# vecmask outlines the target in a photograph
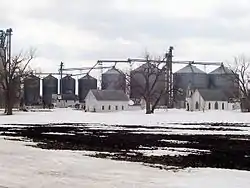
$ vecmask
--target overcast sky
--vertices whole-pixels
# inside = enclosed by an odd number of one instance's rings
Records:
[[[93,64],[99,59],[126,59],[129,57],[142,57],[146,49],[153,55],[161,55],[168,49],[170,45],[174,46],[174,60],[224,61],[230,61],[235,56],[241,54],[249,54],[250,48],[250,0],[198,0],[6,0],[1,1],[0,12],[0,20],[1,28],[6,29],[4,28],[13,27],[13,51],[15,52],[32,47],[37,48],[37,57],[33,64],[36,67],[40,67],[44,71],[50,71],[57,72],[60,61],[65,62],[66,67],[88,66]]]

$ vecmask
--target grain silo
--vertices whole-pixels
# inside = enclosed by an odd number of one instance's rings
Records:
[[[208,88],[208,77],[207,73],[206,73],[194,66],[190,64],[186,66],[173,74],[173,79],[174,99],[175,107],[180,108],[185,108],[185,104],[186,94],[187,88],[190,87],[192,89],[197,89]]]
[[[145,94],[146,89],[147,91],[146,81],[149,81],[148,89],[153,97],[152,101],[153,100],[157,100],[155,99],[159,98],[160,93],[164,90],[165,86],[164,77],[164,73],[153,64],[149,63],[146,63],[135,69],[130,73],[130,98],[136,103],[140,102],[140,100]],[[161,98],[159,106],[160,105],[164,105],[164,97]]]
[[[0,46],[0,56],[3,58],[0,58],[0,71],[4,70],[3,69],[3,65],[5,65],[3,63],[5,62],[2,61],[5,57],[4,58],[5,54],[3,48],[3,46]],[[3,91],[2,87],[0,87],[0,107],[3,108],[4,108],[5,101],[4,103],[5,100],[4,97],[4,89]]]
[[[78,80],[78,92],[79,102],[83,103],[89,91],[89,90],[93,89],[97,89],[97,79],[96,79],[92,77],[88,74],[87,75],[83,77]]]
[[[76,80],[69,75],[68,75],[64,77],[63,77],[61,81],[61,84],[62,88],[61,88],[63,99],[68,100],[75,100],[76,96],[75,96]]]
[[[34,75],[31,75],[24,79],[24,101],[25,105],[38,105],[40,102],[40,78]]]
[[[213,71],[209,73],[209,88],[214,89],[212,88],[220,89],[229,97],[233,98],[239,96],[239,86],[238,77],[240,76],[234,73],[228,68],[226,67],[222,64],[222,65]]]
[[[102,74],[102,85],[101,85],[103,90],[123,90],[125,93],[126,89],[126,76],[123,72],[119,70],[114,67],[112,68],[106,72]]]
[[[43,78],[42,82],[43,90],[42,88],[43,97],[43,101],[45,105],[51,105],[52,103],[52,95],[54,94],[58,94],[58,79],[53,76],[51,74],[47,76],[48,77]]]

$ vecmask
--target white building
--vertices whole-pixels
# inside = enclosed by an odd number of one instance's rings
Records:
[[[215,110],[233,110],[234,108],[234,103],[231,103],[230,104],[229,99],[221,90],[211,89],[198,89],[194,90],[188,90],[187,92],[186,105],[186,109],[189,111],[196,111]]]
[[[52,102],[55,107],[60,108],[69,108],[69,107],[73,108],[77,105],[80,105],[79,101],[75,95],[65,95],[65,94],[61,96],[62,95],[58,95],[56,94],[52,96]]]
[[[117,111],[128,110],[129,99],[125,93],[123,91],[119,90],[90,90],[85,99],[86,104],[85,102],[86,108],[85,106],[86,111],[91,112],[104,112]]]

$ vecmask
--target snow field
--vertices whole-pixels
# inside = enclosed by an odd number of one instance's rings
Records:
[[[98,159],[85,156],[88,152],[42,150],[24,145],[33,143],[5,140],[0,136],[0,187],[5,187],[16,188],[23,187],[30,188],[55,187],[53,188],[79,187],[98,188],[96,187],[111,188],[115,187],[124,188],[132,188],[136,187],[149,188],[210,188],[214,187],[225,188],[248,188],[250,184],[250,172],[245,171],[214,169],[207,168],[197,169],[188,169],[177,171],[168,171],[155,168],[147,167],[139,163],[134,163],[115,161],[104,159]],[[123,127],[117,127],[114,125],[141,125],[149,127],[152,126],[177,127],[184,128],[184,130],[158,129],[153,129],[137,128],[133,129],[135,133],[145,132],[157,134],[170,131],[175,134],[244,134],[249,135],[250,127],[226,127],[229,128],[238,128],[245,131],[215,131],[185,130],[185,128],[207,128],[210,126],[204,125],[176,125],[172,123],[191,123],[214,122],[241,123],[250,123],[250,114],[233,111],[190,112],[182,110],[157,111],[155,114],[147,115],[142,111],[134,111],[111,113],[86,113],[79,111],[68,109],[56,109],[52,112],[18,112],[13,116],[6,116],[0,115],[0,126],[14,126],[5,124],[36,124],[59,123],[93,123],[92,128],[97,128],[111,132],[115,130],[128,129]],[[178,150],[174,148],[158,148],[160,149],[149,151],[145,151],[145,155],[162,155],[166,154],[179,155],[180,153],[184,155],[188,152],[196,152],[182,148]],[[46,133],[49,134],[64,134],[62,133]],[[13,125],[23,127],[24,125]],[[177,140],[176,142],[182,142]]]
[[[219,111],[197,112],[188,112],[184,110],[179,110],[173,109],[166,111],[162,110],[158,111],[154,114],[146,115],[143,110],[137,111],[118,112],[104,113],[86,113],[82,111],[75,110],[69,109],[56,109],[51,112],[18,112],[13,116],[8,116],[0,115],[0,124],[23,124],[44,123],[95,123],[127,125],[164,125],[168,123],[181,123],[183,122],[188,123],[211,122],[243,123],[250,123],[250,117],[248,113],[241,113],[238,111]]]
[[[111,188],[115,187],[124,188],[190,188],[209,188],[213,187],[228,188],[248,188],[250,183],[250,172],[232,170],[210,169],[191,169],[181,170],[176,172],[172,171],[160,170],[156,168],[147,167],[136,163],[121,162],[109,160],[84,157],[81,152],[43,150],[27,146],[22,142],[9,141],[0,139],[0,172],[0,187],[21,188],[19,187],[34,188],[50,187],[59,188],[73,187],[78,188],[86,187],[91,188]]]

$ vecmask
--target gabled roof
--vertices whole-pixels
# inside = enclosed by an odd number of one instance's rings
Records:
[[[227,67],[225,67],[222,63],[222,65],[213,71],[208,74],[233,74],[233,72]]]
[[[194,73],[207,74],[205,72],[190,64],[188,65],[176,72],[176,73],[180,74],[178,73]]]
[[[129,101],[129,99],[127,95],[121,90],[90,90],[90,92],[92,92],[95,97],[97,101]]]
[[[227,97],[225,93],[221,90],[215,89],[197,89],[200,94],[205,101],[228,101],[229,97]]]

